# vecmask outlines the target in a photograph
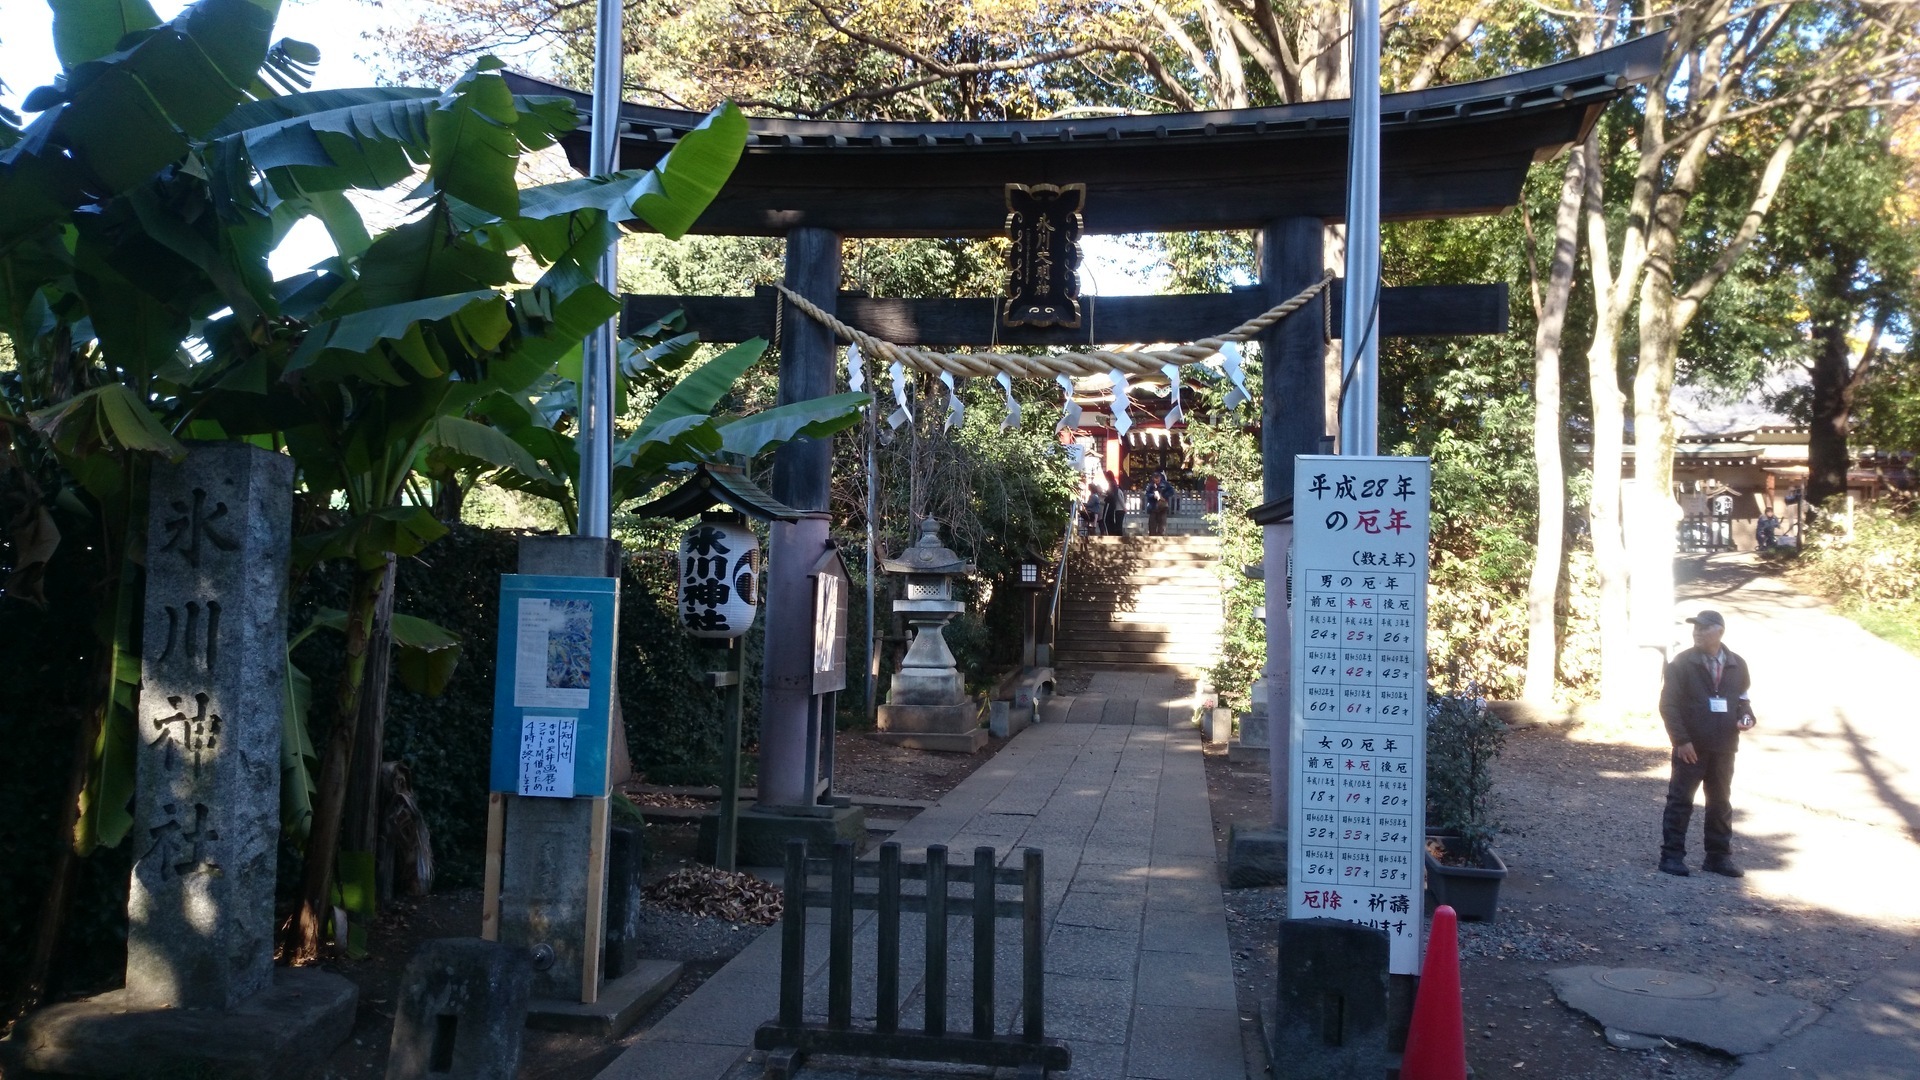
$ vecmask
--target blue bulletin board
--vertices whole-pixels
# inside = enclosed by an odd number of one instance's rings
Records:
[[[603,796],[607,793],[610,699],[613,677],[617,581],[609,577],[502,575],[490,781],[490,790],[534,797]]]

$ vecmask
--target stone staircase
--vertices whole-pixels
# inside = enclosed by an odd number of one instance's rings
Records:
[[[1221,598],[1215,567],[1220,555],[1219,538],[1211,536],[1082,537],[1074,541],[1061,605],[1054,664],[1119,668],[1198,670],[1215,663],[1221,642]]]

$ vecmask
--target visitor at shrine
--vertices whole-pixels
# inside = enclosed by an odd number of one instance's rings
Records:
[[[1105,476],[1097,467],[1089,467],[1082,477],[1082,518],[1083,534],[1092,536],[1103,535],[1105,530],[1105,510],[1109,490]]]
[[[1118,479],[1111,470],[1106,470],[1105,477],[1107,496],[1104,511],[1104,534],[1116,536],[1124,535],[1125,506],[1125,493]]]
[[[1164,469],[1155,471],[1145,490],[1145,503],[1148,519],[1148,534],[1158,536],[1166,535],[1166,527],[1176,493]]]
[[[1745,873],[1730,860],[1732,817],[1730,790],[1741,732],[1756,726],[1749,697],[1750,675],[1746,662],[1721,645],[1726,623],[1719,612],[1705,609],[1687,620],[1693,627],[1693,647],[1681,652],[1666,667],[1659,709],[1673,745],[1670,780],[1663,822],[1663,839],[1658,870],[1674,876],[1688,876],[1685,851],[1695,792],[1705,787],[1704,858],[1703,871],[1739,879]]]

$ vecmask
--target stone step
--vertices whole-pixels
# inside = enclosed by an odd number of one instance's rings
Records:
[[[1055,654],[1056,665],[1134,667],[1177,667],[1186,669],[1211,667],[1218,660],[1215,653],[1176,653],[1142,650],[1082,650],[1068,651],[1063,649]]]

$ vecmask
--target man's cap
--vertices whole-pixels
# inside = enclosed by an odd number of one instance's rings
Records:
[[[1717,610],[1706,609],[1701,611],[1696,615],[1687,619],[1686,622],[1701,626],[1714,626],[1725,627],[1725,620]]]

